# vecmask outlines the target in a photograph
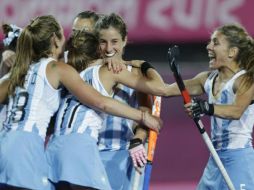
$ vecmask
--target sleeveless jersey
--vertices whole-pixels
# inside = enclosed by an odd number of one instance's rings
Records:
[[[46,75],[46,70],[47,64],[55,59],[52,58],[42,58],[39,62],[31,65],[25,78],[24,87],[16,87],[15,91],[13,96],[9,95],[9,101],[7,111],[7,117],[4,123],[4,128],[7,130],[21,130],[36,133],[44,139],[45,137],[47,128],[51,117],[57,110],[59,106],[60,98],[60,90],[54,89],[48,81]]]
[[[107,114],[104,120],[103,121],[103,126],[100,131],[99,134],[99,139],[98,143],[99,149],[100,151],[107,150],[124,150],[128,149],[130,140],[134,136],[132,128],[134,123],[134,121],[132,120]],[[132,107],[137,108],[138,106],[137,95],[135,90],[123,85],[117,85],[116,89],[114,91],[113,98]],[[128,70],[131,71],[132,66],[128,66]]]
[[[250,104],[247,108],[239,120],[225,119],[217,117],[211,116],[211,136],[213,144],[216,150],[222,150],[242,148],[251,147],[252,145],[252,132],[254,121],[253,117],[254,113],[254,104]],[[235,100],[236,95],[233,90],[233,86],[236,79],[247,71],[242,70],[235,74],[225,85],[221,90],[219,96],[214,96],[212,91],[215,78],[218,76],[218,71],[212,72],[206,81],[204,87],[207,94],[209,98],[209,103],[216,104],[231,105]]]
[[[98,131],[102,126],[102,113],[96,111],[89,107],[84,105],[77,100],[73,95],[68,94],[63,100],[60,107],[57,117],[55,128],[55,135],[63,135],[73,133],[84,133],[90,134],[93,138],[98,139]],[[96,65],[90,67],[86,69],[80,73],[81,78],[92,86],[104,96],[110,96],[104,88],[99,79],[99,70],[102,65]]]

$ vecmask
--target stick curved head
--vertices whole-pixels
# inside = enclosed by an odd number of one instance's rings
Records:
[[[180,52],[178,47],[179,46],[175,45],[174,46],[169,48],[168,51],[168,57],[169,65],[172,71],[174,72],[178,69],[177,68],[175,64],[175,59],[179,56]]]

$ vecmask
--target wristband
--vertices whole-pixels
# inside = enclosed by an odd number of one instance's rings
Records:
[[[130,140],[130,144],[129,149],[131,149],[141,144],[142,144],[142,140],[139,138],[135,138]]]
[[[150,64],[151,63],[145,62],[141,64],[141,70],[142,74],[146,76],[147,75],[147,71],[149,68],[153,68],[154,70],[154,67]]]

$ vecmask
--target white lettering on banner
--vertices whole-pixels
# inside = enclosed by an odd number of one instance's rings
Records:
[[[244,4],[245,0],[205,0],[207,1],[201,0],[161,0],[159,1],[150,1],[147,8],[146,17],[146,23],[151,26],[163,30],[167,30],[174,26],[181,27],[185,29],[191,29],[195,30],[200,28],[202,26],[209,28],[213,28],[215,24],[223,24],[227,23],[240,22],[240,20],[237,16],[233,15],[232,11],[236,10]],[[170,15],[164,12],[169,10],[172,10]]]
[[[218,4],[217,0],[207,0],[207,7],[209,7],[204,13],[204,18],[205,26],[208,28],[215,25],[218,15],[216,10],[218,9],[217,4]]]
[[[222,24],[223,23],[227,23],[240,22],[239,18],[235,16],[232,14],[229,13],[234,10],[235,10],[240,7],[244,5],[245,0],[224,0],[222,4],[219,7],[220,11],[219,12],[220,15],[219,18]]]
[[[133,27],[137,26],[137,22],[139,5],[139,1],[133,0],[129,0],[125,2],[112,0],[85,0],[87,1],[79,0],[72,1],[66,0],[57,1],[43,0],[45,1],[25,0],[21,1],[17,0],[1,0],[0,13],[0,17],[2,22],[15,23],[21,26],[25,26],[30,20],[36,16],[40,15],[51,14],[55,16],[63,26],[65,28],[70,28],[72,23],[73,19],[79,12],[87,10],[94,10],[98,12],[107,14],[112,12],[119,13],[124,17],[129,27]]]
[[[124,19],[128,27],[128,29],[131,29],[137,27],[139,15],[138,15],[140,7],[140,1],[136,0],[129,0],[122,2],[124,1],[118,0],[109,0],[105,1],[101,0],[96,0],[100,2],[100,4],[98,7],[97,11],[105,14],[116,13],[121,15]]]
[[[214,26],[219,22],[219,24],[229,23],[233,23],[240,22],[240,21],[241,20],[230,12],[239,8],[244,5],[245,1],[246,0],[225,0],[222,2],[221,3],[216,0],[208,0],[207,8],[208,6],[209,8],[205,13],[205,26],[209,28],[213,27]]]
[[[125,1],[121,0],[77,0],[73,1],[67,0],[56,1],[46,0],[0,0],[0,17],[2,23],[14,23],[21,27],[23,27],[28,24],[31,19],[39,15],[45,15],[50,14],[54,15],[61,24],[65,30],[65,34],[71,30],[72,21],[78,13],[87,10],[93,10],[99,13],[105,14],[114,13],[120,14],[124,19],[128,27],[130,39],[144,41],[156,39],[156,40],[173,39],[176,37],[181,40],[181,35],[187,39],[191,39],[192,37],[188,38],[188,32],[195,32],[191,34],[198,38],[203,39],[207,32],[207,28],[209,30],[221,24],[237,22],[244,23],[247,21],[240,18],[245,19],[248,12],[236,12],[247,5],[254,5],[254,4],[246,0],[129,0]],[[254,32],[251,23],[245,27],[252,29],[250,32]],[[0,32],[0,38],[3,36]],[[142,35],[146,32],[146,35]],[[172,35],[166,35],[170,33]]]
[[[147,7],[145,14],[145,19],[147,19],[147,24],[148,24],[159,29],[163,29],[165,30],[170,28],[172,24],[171,19],[164,13],[163,15],[163,11],[167,10],[172,4],[172,0],[161,0],[159,1],[150,1],[150,2]]]
[[[52,1],[46,0],[42,1],[26,0],[21,1],[17,0],[2,0],[1,10],[0,14],[2,19],[3,17],[5,21],[5,22],[14,23],[15,23],[22,26],[26,25],[31,19],[39,15],[43,15],[50,14],[54,15],[60,22],[64,27],[66,27],[64,26],[70,27],[74,17],[79,11],[79,9],[82,9],[87,10],[89,9],[83,6],[82,7],[83,1],[77,1],[74,3],[70,1],[66,0],[57,1]],[[7,12],[11,12],[11,14],[9,13]],[[12,11],[7,11],[10,10]]]
[[[202,0],[192,0],[191,3],[188,4],[188,0],[177,0],[179,1],[175,1],[175,5],[173,15],[176,21],[177,25],[189,29],[196,29],[200,27],[201,23],[202,13],[202,9],[204,1]],[[186,11],[188,7],[188,5],[190,6],[190,10],[188,12]]]
[[[57,3],[46,1],[41,1],[25,0],[21,1],[15,0],[2,0],[0,8],[0,16],[3,20],[1,21],[9,23],[14,23],[22,27],[28,24],[31,19],[39,15],[42,15],[51,14],[57,17],[58,18],[59,11],[61,15],[65,16],[65,12],[62,10],[62,6],[65,1],[59,1],[59,3]],[[67,16],[65,19],[69,18]]]

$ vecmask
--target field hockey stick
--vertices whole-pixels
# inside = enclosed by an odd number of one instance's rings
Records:
[[[149,185],[151,176],[152,169],[153,159],[154,156],[157,139],[157,134],[155,131],[151,130],[149,130],[148,145],[147,162],[145,169],[144,175],[143,190],[147,190],[149,189]],[[161,105],[161,97],[159,96],[154,96],[154,101],[152,109],[152,114],[157,117],[160,117]]]
[[[134,178],[133,186],[133,190],[137,190],[144,189],[144,188],[148,189],[151,173],[151,166],[153,159],[154,152],[157,140],[157,134],[155,131],[151,130],[149,130],[149,139],[148,137],[146,144],[145,142],[145,147],[148,157],[147,161],[148,161],[146,166],[145,169],[145,173],[143,167],[141,171],[142,173],[141,175],[139,172],[135,171]],[[162,97],[154,96],[153,97],[152,115],[159,117],[160,116],[161,98]],[[141,186],[140,182],[141,183],[143,182],[143,184]],[[147,187],[146,188],[144,184],[146,184]],[[141,178],[141,176],[144,177],[142,178]],[[142,179],[144,180],[142,182]],[[143,176],[142,175],[143,173]]]
[[[230,190],[235,190],[234,186],[230,178],[221,161],[209,137],[206,132],[203,124],[200,118],[193,118],[194,121],[208,148],[210,152],[213,157],[216,164],[224,178],[227,185]],[[191,102],[191,98],[186,88],[182,79],[181,75],[175,62],[175,58],[179,55],[179,50],[177,46],[172,47],[174,48],[169,48],[168,53],[168,59],[170,68],[173,73],[177,84],[183,98],[185,104]]]
[[[132,183],[132,190],[141,190],[143,189],[144,173],[145,167],[140,167],[142,168],[135,169],[133,173],[132,172],[133,178],[131,179]],[[145,101],[145,105],[142,106],[151,107],[151,111],[152,110],[154,103],[154,96],[150,95],[146,96],[147,100]],[[144,143],[145,153],[147,156],[148,148],[148,135],[147,138],[146,138]]]

